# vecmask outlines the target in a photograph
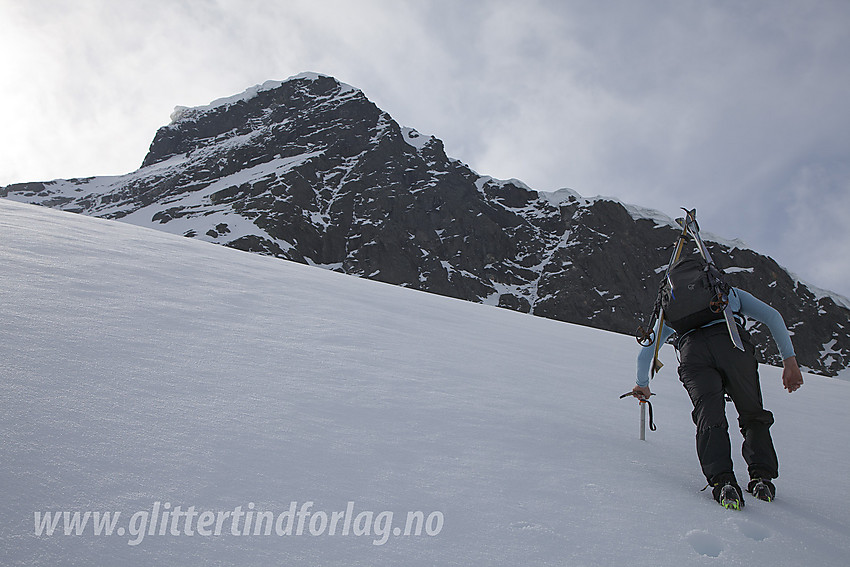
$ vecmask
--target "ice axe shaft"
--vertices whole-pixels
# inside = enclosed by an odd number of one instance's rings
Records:
[[[622,399],[630,396],[638,399],[640,407],[640,434],[639,439],[645,442],[646,436],[646,422],[647,406],[649,409],[649,428],[652,432],[656,430],[653,417],[653,411],[651,403],[648,399],[638,395],[635,391],[631,391],[621,395],[619,399]],[[654,393],[649,395],[655,395]]]

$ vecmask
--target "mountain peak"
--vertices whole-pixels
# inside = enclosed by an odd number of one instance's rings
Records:
[[[340,87],[340,95],[360,90],[352,86],[338,81],[330,76],[313,72],[304,72],[293,76],[283,81],[269,80],[253,86],[238,94],[217,99],[206,105],[194,107],[176,106],[170,117],[172,123],[177,122],[185,118],[189,118],[198,113],[202,113],[217,108],[247,101],[255,97],[261,92],[277,89],[286,83],[294,81],[299,82],[305,81],[310,82],[332,80]]]
[[[176,106],[171,115],[171,122],[159,129],[143,162],[142,168],[168,159],[178,154],[186,154],[205,146],[221,141],[221,137],[233,137],[234,133],[241,136],[291,119],[293,114],[319,103],[340,103],[350,100],[368,101],[361,91],[330,76],[306,71],[283,81],[270,80],[253,86],[238,94],[217,99],[206,105],[194,107]]]

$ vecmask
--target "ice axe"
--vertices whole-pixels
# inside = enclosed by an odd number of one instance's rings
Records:
[[[646,398],[634,391],[630,391],[623,394],[618,398],[623,399],[630,396],[637,398],[640,405],[640,440],[645,440],[646,418],[646,408],[649,407],[649,427],[651,431],[655,431],[656,427],[654,423],[652,405],[650,401]],[[653,393],[649,396],[656,394]]]

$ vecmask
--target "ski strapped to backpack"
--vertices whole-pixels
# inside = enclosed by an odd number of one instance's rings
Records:
[[[650,371],[650,377],[654,377],[654,375],[662,366],[658,357],[658,353],[660,348],[660,341],[656,339],[660,337],[664,324],[664,314],[661,301],[662,295],[662,290],[672,267],[679,259],[683,247],[688,235],[686,227],[684,223],[680,223],[682,227],[682,232],[676,242],[663,278],[661,284],[653,310],[648,324],[645,329],[642,325],[638,328],[637,337],[638,343],[645,347],[655,344],[653,361]]]
[[[680,336],[686,332],[715,320],[724,319],[735,348],[744,349],[728,299],[730,288],[722,279],[722,273],[714,264],[712,258],[699,233],[695,210],[684,209],[686,217],[676,220],[682,229],[661,282],[656,301],[647,326],[638,328],[637,340],[644,348],[654,344],[653,360],[650,369],[650,378],[662,367],[658,355],[661,344],[660,337],[665,323],[673,328]],[[699,259],[688,258],[680,260],[683,247],[688,238],[693,238],[701,255]]]
[[[741,351],[745,350],[742,340],[738,331],[737,326],[732,309],[728,301],[729,286],[726,286],[725,291],[722,289],[718,291],[716,303],[712,304],[714,308],[722,309],[723,317],[726,323],[729,334],[734,346]],[[700,235],[698,225],[696,221],[696,209],[689,212],[686,209],[685,226],[696,242],[701,255],[706,262],[712,267],[716,269],[710,253],[704,243]],[[718,274],[722,273],[717,269]]]

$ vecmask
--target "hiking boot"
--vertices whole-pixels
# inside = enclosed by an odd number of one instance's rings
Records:
[[[747,492],[751,493],[754,497],[767,502],[771,502],[775,497],[775,487],[769,479],[755,478],[748,483]]]
[[[739,485],[734,481],[724,481],[716,483],[713,487],[712,493],[715,500],[722,506],[727,509],[740,510],[744,505],[743,493]]]

